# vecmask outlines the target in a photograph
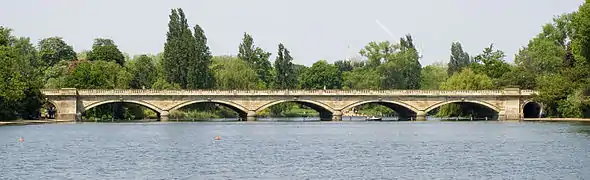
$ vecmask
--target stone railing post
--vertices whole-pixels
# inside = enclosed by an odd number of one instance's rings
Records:
[[[332,121],[342,121],[342,117],[343,115],[342,111],[336,110],[338,111],[334,111],[332,114]]]
[[[161,122],[165,122],[169,121],[169,111],[162,111],[161,113],[160,111],[160,116],[159,118]]]
[[[255,111],[248,111],[247,116],[247,121],[255,121],[257,120],[257,116]]]

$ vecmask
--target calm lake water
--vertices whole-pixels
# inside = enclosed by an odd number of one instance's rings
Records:
[[[590,179],[590,126],[581,124],[551,123],[453,122],[257,122],[253,123],[229,122],[188,123],[105,123],[59,124],[0,127],[0,179],[221,179]],[[19,142],[20,137],[24,137],[24,142]],[[219,135],[221,140],[214,140]]]

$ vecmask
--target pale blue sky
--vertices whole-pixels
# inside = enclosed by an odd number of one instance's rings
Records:
[[[191,25],[198,23],[204,28],[214,55],[236,54],[244,32],[250,32],[259,46],[276,55],[277,44],[281,42],[291,51],[296,63],[310,65],[321,58],[331,62],[357,54],[360,49],[370,41],[393,40],[376,22],[377,19],[393,33],[395,42],[406,33],[411,33],[419,50],[423,56],[421,60],[422,64],[430,64],[437,61],[448,61],[450,45],[454,41],[460,41],[470,54],[476,54],[493,42],[500,49],[506,52],[508,61],[512,61],[514,54],[541,30],[541,26],[557,15],[574,11],[582,4],[583,0],[314,0],[169,0],[163,1],[139,0],[2,0],[0,8],[0,25],[14,29],[14,35],[27,36],[36,42],[44,37],[61,36],[78,51],[90,49],[93,39],[97,37],[112,38],[121,50],[132,55],[146,53],[154,54],[162,51],[167,30],[168,17],[171,8],[183,8]]]

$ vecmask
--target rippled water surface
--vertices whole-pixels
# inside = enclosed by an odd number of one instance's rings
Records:
[[[63,124],[0,127],[0,179],[224,179],[471,179],[590,179],[590,126],[581,124],[543,123],[458,122],[284,122],[231,123],[159,123]],[[20,137],[24,137],[24,142],[19,142]],[[221,140],[215,140],[215,136],[220,136]]]

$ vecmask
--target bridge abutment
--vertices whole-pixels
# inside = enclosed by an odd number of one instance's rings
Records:
[[[414,120],[419,121],[426,121],[426,113],[423,111],[418,111],[416,115],[416,119]]]
[[[247,114],[246,120],[249,121],[257,121],[257,116],[255,111],[248,111]]]
[[[169,111],[164,111],[160,112],[159,116],[159,120],[162,122],[166,122],[169,121]]]
[[[332,114],[332,121],[342,121],[342,117],[343,115],[342,111],[334,111]]]

